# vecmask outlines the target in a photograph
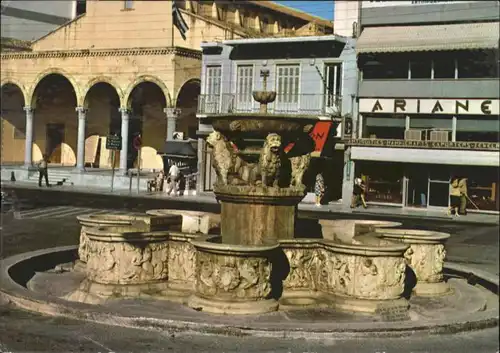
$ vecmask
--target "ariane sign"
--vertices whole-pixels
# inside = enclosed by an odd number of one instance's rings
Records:
[[[450,115],[492,115],[494,116],[499,114],[499,99],[430,99],[408,98],[363,98],[360,99],[359,108],[360,113],[375,113],[398,114],[425,114],[429,115],[433,114]]]
[[[447,1],[443,0],[439,1],[434,1],[431,0],[427,1],[362,1],[362,8],[386,7],[393,6],[411,6],[434,5],[440,5],[447,4],[458,3],[477,2],[475,1]]]

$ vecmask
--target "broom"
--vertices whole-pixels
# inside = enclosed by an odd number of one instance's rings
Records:
[[[479,207],[471,200],[467,194],[465,194],[466,197],[469,202],[478,210],[479,210]]]

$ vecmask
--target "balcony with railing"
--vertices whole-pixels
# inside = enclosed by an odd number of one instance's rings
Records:
[[[300,94],[296,95],[286,94],[277,94],[275,101],[268,105],[268,114],[310,115],[317,116],[340,116],[342,103],[341,97],[333,94]],[[200,95],[198,101],[198,114],[203,115],[226,114],[259,113],[259,103],[254,100],[251,96],[234,94],[222,94],[220,95]]]

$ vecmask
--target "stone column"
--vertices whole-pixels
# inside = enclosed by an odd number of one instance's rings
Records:
[[[127,164],[128,146],[129,124],[129,110],[126,108],[118,108],[121,113],[121,117],[122,123],[121,127],[122,147],[120,154],[120,164],[119,168],[121,173],[126,174],[127,172]]]
[[[33,129],[34,109],[29,106],[25,106],[24,109],[26,113],[25,146],[25,167],[29,167],[32,166],[33,158],[32,152],[33,148]]]
[[[164,113],[166,114],[167,122],[167,133],[166,140],[168,141],[172,141],[173,139],[173,134],[176,129],[176,122],[180,114],[180,109],[179,109],[172,107],[166,107],[168,108],[164,108]]]
[[[77,161],[76,166],[77,170],[83,172],[85,167],[85,146],[86,124],[86,115],[87,109],[83,107],[76,107],[75,109],[78,115],[78,129],[77,152]]]

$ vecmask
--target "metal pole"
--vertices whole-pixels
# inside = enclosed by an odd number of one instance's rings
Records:
[[[111,188],[111,192],[113,192],[114,184],[115,166],[115,150],[112,150],[112,171]]]
[[[140,189],[140,177],[141,159],[141,147],[139,147],[138,151],[138,155],[137,172],[137,193],[139,193]]]

